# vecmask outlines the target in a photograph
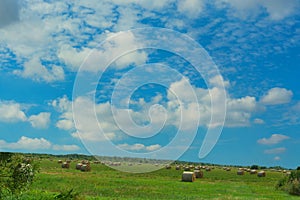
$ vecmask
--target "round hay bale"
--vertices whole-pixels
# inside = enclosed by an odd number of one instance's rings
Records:
[[[71,160],[66,160],[67,163],[71,163]]]
[[[257,170],[250,170],[250,174],[257,174]]]
[[[190,171],[190,167],[189,166],[185,166],[184,169],[184,171]]]
[[[63,163],[62,164],[62,168],[64,168],[69,169],[70,165],[69,163],[65,162]]]
[[[266,176],[266,172],[264,171],[259,171],[257,174],[258,177],[265,177]]]
[[[194,172],[189,172],[185,171],[184,173],[183,171],[182,177],[182,181],[185,182],[194,182],[195,180],[195,176]]]
[[[79,170],[81,170],[81,168],[83,164],[81,163],[77,163],[76,165],[76,169]]]
[[[91,170],[91,169],[90,165],[82,164],[84,165],[82,165],[80,170],[83,172],[87,172]]]
[[[211,171],[211,169],[212,168],[208,167],[204,170],[209,171]]]
[[[64,162],[62,160],[58,160],[58,164],[62,164]]]
[[[194,170],[195,177],[198,178],[203,178],[203,171],[198,170]]]
[[[231,171],[231,168],[227,167],[226,170],[227,171]]]
[[[165,168],[167,169],[171,169],[171,166],[170,165],[166,165]]]
[[[237,175],[244,175],[244,171],[242,170],[238,170],[237,173]]]
[[[89,164],[91,163],[87,160],[82,160],[81,163],[84,164]]]
[[[177,170],[181,170],[181,166],[177,165],[175,169]]]
[[[200,170],[200,168],[201,167],[197,166],[193,169],[198,170]]]

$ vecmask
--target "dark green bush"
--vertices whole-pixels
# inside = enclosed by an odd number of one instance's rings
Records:
[[[8,196],[16,196],[22,192],[28,189],[28,188],[33,181],[35,176],[38,169],[38,165],[33,163],[30,159],[26,159],[22,156],[17,154],[7,153],[0,153],[0,178],[1,176],[0,183],[0,199],[1,199]]]
[[[277,182],[276,188],[285,191],[289,193],[289,194],[296,195],[300,196],[300,170],[294,170],[296,171],[292,171],[290,175],[288,175]]]

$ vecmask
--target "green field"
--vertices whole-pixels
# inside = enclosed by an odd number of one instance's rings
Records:
[[[92,170],[89,172],[82,172],[75,169],[76,162],[71,162],[70,169],[62,169],[60,164],[57,161],[43,160],[40,163],[40,172],[38,173],[35,181],[28,192],[23,195],[21,199],[52,199],[60,193],[69,191],[73,188],[73,193],[78,193],[81,199],[300,199],[300,197],[292,196],[284,192],[275,190],[275,186],[278,180],[284,176],[283,173],[267,171],[266,177],[260,177],[246,173],[242,176],[236,175],[237,169],[233,168],[228,172],[220,168],[216,168],[209,172],[204,171],[204,177],[192,183],[188,182],[182,182],[181,179],[182,170],[175,170],[174,166],[168,170],[163,168],[154,172],[142,174],[127,173],[116,170],[101,164],[91,164]],[[127,166],[125,167],[150,167],[145,164],[141,165]]]

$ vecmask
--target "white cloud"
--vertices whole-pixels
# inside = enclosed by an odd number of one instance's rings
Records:
[[[53,144],[49,141],[43,138],[31,138],[24,136],[23,136],[16,142],[12,142],[10,143],[3,140],[0,140],[0,148],[3,150],[46,150],[65,151],[75,151],[80,149],[81,148],[76,145],[59,145]]]
[[[286,88],[280,88],[277,87],[270,89],[265,96],[262,97],[260,101],[264,104],[267,105],[275,105],[288,103],[290,102],[293,95],[293,92],[290,90],[284,89]]]
[[[278,156],[275,156],[274,159],[276,161],[278,161],[282,159]]]
[[[198,18],[201,13],[203,10],[205,6],[205,1],[203,0],[180,0],[182,1],[178,1],[177,8],[179,12],[189,17],[190,18]]]
[[[122,31],[124,32],[112,33],[106,32],[109,42],[106,42],[102,49],[92,48],[94,49],[84,48],[79,50],[67,45],[62,47],[58,53],[58,57],[73,71],[79,70],[80,65],[82,71],[96,72],[103,70],[107,67],[114,62],[112,66],[118,69],[122,69],[128,67],[129,64],[138,65],[145,63],[149,57],[145,51],[138,50],[131,52],[126,52],[134,49],[139,49],[141,46],[141,41],[137,41],[136,37],[134,35],[131,31]]]
[[[114,121],[111,112],[109,103],[106,103],[95,105],[93,101],[88,98],[84,97],[77,97],[73,103],[74,105],[74,114],[76,125],[76,132],[72,134],[72,136],[88,141],[101,141],[106,140],[106,137],[113,139],[117,138],[115,132],[119,130]]]
[[[26,78],[30,78],[36,81],[42,81],[51,82],[60,80],[64,80],[64,71],[61,67],[54,65],[53,65],[51,69],[47,69],[46,67],[42,65],[38,57],[34,57],[34,58],[24,64],[24,69],[22,70],[14,70],[14,74],[16,74]]]
[[[130,0],[126,1],[120,0],[112,0],[115,4],[123,6],[128,6],[130,4],[136,4],[140,6],[145,9],[150,10],[161,10],[174,3],[176,1],[172,0],[155,0],[151,1],[145,0]]]
[[[122,144],[118,145],[118,147],[125,150],[134,151],[154,151],[159,149],[162,147],[158,144],[146,146],[143,144],[138,143],[131,145],[124,143],[126,144]]]
[[[72,102],[68,100],[67,96],[63,96],[63,97],[52,101],[51,105],[59,112],[62,114],[59,117],[59,119],[56,124],[56,127],[63,130],[73,130],[75,126],[74,124],[72,108]]]
[[[0,121],[5,122],[16,122],[23,121],[23,122],[27,120],[27,118],[25,114],[22,110],[21,106],[19,103],[11,102],[0,101]]]
[[[76,145],[53,145],[52,149],[58,151],[75,151],[80,150],[80,147]]]
[[[269,149],[264,151],[265,154],[280,154],[286,152],[286,148],[282,147],[278,147],[280,148]]]
[[[300,4],[299,1],[295,0],[274,0],[272,1],[263,1],[261,2],[262,4],[266,9],[269,14],[270,18],[273,20],[281,20],[294,14],[297,12],[298,12]]]
[[[265,123],[264,120],[257,118],[255,118],[254,121],[255,124],[264,124]]]
[[[230,83],[227,81],[224,82],[222,77],[215,77],[210,80],[210,82],[214,87],[210,89],[205,89],[192,87],[192,91],[187,87],[186,83],[182,81],[174,82],[170,87],[168,95],[169,100],[168,104],[169,106],[168,110],[170,110],[177,114],[175,120],[180,120],[181,115],[185,114],[186,117],[191,116],[184,125],[184,127],[190,127],[187,125],[195,123],[196,118],[194,117],[197,116],[194,112],[198,112],[196,107],[191,105],[196,102],[189,102],[192,98],[194,91],[197,96],[199,102],[200,118],[200,126],[210,126],[214,127],[218,126],[223,125],[223,118],[220,117],[225,115],[226,113],[225,126],[229,127],[248,126],[250,125],[250,121],[252,114],[256,111],[257,103],[255,98],[248,96],[240,98],[230,98],[228,93],[226,98],[222,94],[222,89],[219,87],[223,85],[230,86]],[[176,94],[182,94],[185,104],[187,105],[183,111],[180,111],[181,107],[179,107],[174,98],[171,91],[172,91]],[[227,110],[222,109],[222,102],[226,101]],[[214,124],[210,124],[212,115],[216,118]],[[214,103],[215,107],[213,109],[211,105],[211,100],[215,101]]]
[[[226,121],[225,125],[228,126],[246,126],[250,125],[250,122],[251,114],[255,111],[256,107],[256,101],[254,97],[251,97],[247,96],[237,99],[229,99],[227,103]]]
[[[83,48],[81,51],[72,47],[69,45],[64,45],[60,47],[60,49],[58,53],[58,57],[64,62],[71,71],[77,71],[85,59],[89,54],[92,50],[87,48]]]
[[[295,0],[276,0],[272,1],[250,0],[242,0],[244,1],[236,0],[216,0],[215,2],[217,7],[223,8],[227,6],[225,5],[229,5],[236,10],[233,12],[228,11],[230,12],[229,13],[242,18],[246,20],[246,17],[256,16],[260,13],[264,12],[265,10],[268,14],[270,19],[273,20],[281,20],[292,15],[296,13],[299,7],[299,1]]]
[[[149,151],[155,151],[161,148],[161,145],[157,144],[154,145],[146,146],[146,150]]]
[[[269,138],[264,138],[260,139],[257,141],[259,144],[268,145],[272,145],[277,144],[285,140],[289,139],[291,138],[285,135],[279,134],[274,134]]]
[[[51,114],[47,112],[42,112],[37,115],[31,115],[28,119],[29,122],[31,123],[32,127],[42,129],[44,129],[48,127],[50,122],[50,116]]]
[[[218,76],[215,76],[209,79],[209,83],[213,86],[218,87],[228,87],[230,86],[230,82],[229,81],[225,81],[223,77],[220,75],[216,75]]]
[[[43,138],[30,138],[23,136],[16,142],[14,143],[8,143],[3,140],[0,140],[0,145],[2,149],[25,149],[29,150],[46,149],[50,149],[51,147],[51,143],[45,139]]]

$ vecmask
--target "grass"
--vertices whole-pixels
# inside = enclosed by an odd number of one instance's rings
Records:
[[[100,164],[92,164],[92,172],[82,172],[75,170],[76,163],[72,162],[69,169],[63,169],[56,161],[42,160],[40,165],[41,169],[30,191],[24,195],[22,199],[29,199],[33,196],[37,199],[53,199],[53,197],[61,192],[64,192],[72,190],[79,194],[82,199],[300,199],[298,197],[289,195],[281,191],[274,190],[277,182],[284,174],[276,172],[271,172],[267,171],[267,176],[262,178],[246,173],[242,176],[236,175],[236,169],[233,169],[229,172],[219,169],[215,169],[210,172],[204,171],[204,178],[198,179],[192,183],[181,182],[181,177],[182,171],[178,171],[173,168],[171,170],[163,169],[149,173],[139,174],[128,173],[115,170]],[[144,167],[150,167],[145,164]]]

